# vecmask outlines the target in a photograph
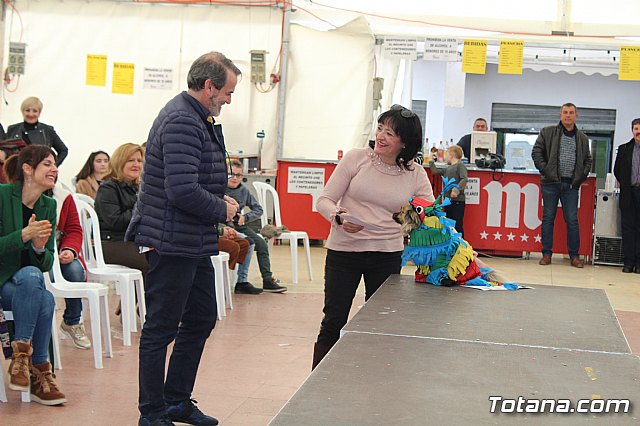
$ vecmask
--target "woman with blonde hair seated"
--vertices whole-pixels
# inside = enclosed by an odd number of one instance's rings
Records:
[[[104,258],[107,263],[117,264],[140,270],[146,275],[149,267],[145,255],[140,253],[139,247],[133,242],[124,240],[125,233],[132,217],[133,210],[137,197],[144,156],[144,149],[139,145],[131,143],[126,143],[117,148],[110,159],[108,172],[97,191],[95,201],[95,209],[98,215]]]
[[[4,309],[13,311],[15,329],[14,340],[11,345],[13,352],[9,369],[11,389],[30,393],[33,401],[46,405],[58,405],[66,402],[65,395],[57,388],[48,355],[55,304],[54,296],[46,289],[43,273],[50,270],[53,264],[56,217],[56,202],[42,193],[54,187],[58,172],[55,155],[47,146],[28,146],[17,155],[11,156],[5,163],[5,172],[12,184],[0,184],[0,279],[0,306]],[[20,222],[16,224],[16,218],[20,218]]]

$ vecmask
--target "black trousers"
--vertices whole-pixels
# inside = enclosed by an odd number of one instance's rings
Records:
[[[205,343],[216,323],[217,313],[214,272],[210,257],[192,258],[162,255],[155,251],[147,252],[150,268],[145,284],[147,315],[140,339],[139,356],[139,409],[142,416],[156,418],[166,413],[166,405],[174,405],[190,399]],[[165,379],[165,366],[167,347],[175,339],[174,345]]]
[[[455,227],[456,231],[463,235],[463,220],[465,208],[465,202],[452,201],[451,205],[445,207],[445,212],[447,217],[456,221]]]
[[[624,262],[624,266],[631,266],[640,267],[640,188],[632,187],[633,205],[630,209],[621,209],[621,224],[622,242]]]
[[[340,331],[346,323],[357,288],[363,276],[365,283],[365,300],[368,300],[391,274],[399,274],[401,269],[401,257],[402,251],[396,252],[346,252],[327,250],[325,269],[325,290],[324,317],[322,321],[317,341],[320,344],[330,348],[336,343],[340,335]]]

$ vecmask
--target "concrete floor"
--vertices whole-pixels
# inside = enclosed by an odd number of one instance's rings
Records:
[[[284,294],[234,295],[235,309],[219,322],[207,344],[193,396],[202,410],[220,419],[222,425],[266,425],[310,374],[312,349],[322,316],[323,296],[323,273],[325,250],[320,247],[312,247],[314,281],[308,281],[304,262],[304,255],[300,247],[299,284],[290,285],[291,273],[288,246],[274,248],[272,263],[274,273],[290,290]],[[1,424],[24,425],[46,424],[59,425],[137,425],[137,350],[139,334],[133,334],[133,347],[123,347],[119,323],[116,317],[112,317],[114,359],[104,358],[104,370],[93,369],[93,352],[75,349],[69,340],[61,340],[63,369],[57,372],[57,379],[69,402],[64,407],[47,407],[34,403],[21,403],[19,393],[8,390],[9,403],[0,405]],[[484,258],[485,262],[504,273],[509,279],[529,284],[597,288],[604,289],[613,307],[634,354],[640,355],[640,274],[622,274],[620,267],[586,265],[582,270],[569,266],[568,260],[556,255],[551,266],[538,266],[539,254],[533,254],[530,260]],[[364,303],[362,288],[354,303],[354,311]],[[253,282],[260,283],[256,269],[251,268]],[[405,267],[402,274],[413,274],[413,267]],[[113,295],[109,303],[113,307],[117,306],[117,297]],[[4,361],[5,372],[9,361]]]

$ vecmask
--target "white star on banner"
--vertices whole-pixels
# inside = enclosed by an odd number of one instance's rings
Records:
[[[536,235],[535,237],[534,235],[534,239],[536,243],[537,243],[541,242],[541,237],[540,235]]]
[[[488,235],[488,232],[487,234],[484,230],[481,234],[480,232],[481,239],[487,239]]]
[[[529,236],[525,234],[524,234],[520,236],[522,242],[528,241]]]
[[[499,232],[497,232],[492,235],[494,235],[494,239],[496,240],[500,240],[502,236],[503,235]]]
[[[508,241],[514,241],[516,235],[512,233],[510,233],[506,236],[508,237]]]

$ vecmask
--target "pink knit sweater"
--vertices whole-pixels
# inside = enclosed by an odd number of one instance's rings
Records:
[[[370,147],[350,150],[339,163],[326,185],[316,204],[317,211],[333,224],[326,244],[327,248],[338,251],[360,252],[369,251],[391,252],[403,250],[403,238],[400,231],[400,225],[393,220],[392,214],[399,211],[402,205],[406,204],[412,196],[434,201],[433,191],[424,168],[420,165],[413,164],[414,170],[408,171],[394,165],[386,165]],[[334,217],[338,207],[367,222],[385,228],[381,231],[376,231],[364,229],[356,233],[348,233],[335,223]]]

